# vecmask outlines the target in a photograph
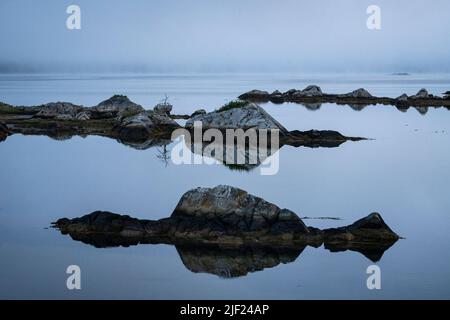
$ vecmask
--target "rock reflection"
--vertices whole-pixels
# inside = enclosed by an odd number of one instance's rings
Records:
[[[304,250],[309,245],[281,246],[231,246],[203,245],[188,243],[176,243],[175,247],[184,266],[190,271],[194,273],[206,273],[215,275],[225,278],[234,278],[248,275],[250,273],[262,271],[265,269],[277,267],[282,264],[287,264],[296,261]],[[122,237],[117,235],[97,234],[69,234],[72,239],[97,248],[127,247],[148,244],[171,244],[171,242],[163,238],[138,238]],[[396,241],[378,244],[358,243],[349,242],[332,244],[327,242],[322,247],[331,252],[341,252],[350,251],[359,252],[372,262],[378,262],[389,248],[394,245]],[[317,243],[317,247],[321,247],[321,243]]]

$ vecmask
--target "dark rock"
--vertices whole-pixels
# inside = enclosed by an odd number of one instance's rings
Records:
[[[266,91],[256,90],[252,90],[248,92],[243,94],[238,97],[241,100],[246,100],[250,101],[259,102],[269,101],[270,97],[270,94]]]
[[[373,213],[368,216],[357,221],[351,225],[345,227],[328,229],[324,230],[325,242],[356,241],[361,242],[370,242],[391,241],[398,240],[399,236],[390,229],[384,221],[379,213]]]
[[[195,111],[191,114],[190,118],[191,116],[191,118],[199,115],[203,115],[207,113],[205,109],[199,109]]]
[[[8,128],[4,123],[0,122],[0,141],[4,141],[8,136],[9,134],[9,130]]]
[[[270,95],[270,101],[274,103],[283,103],[284,101],[284,97],[282,93],[280,91],[276,90]]]

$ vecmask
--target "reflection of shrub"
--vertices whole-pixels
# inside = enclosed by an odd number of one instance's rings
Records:
[[[241,108],[247,105],[248,103],[247,101],[237,100],[233,100],[235,101],[231,101],[223,106],[217,110],[217,112],[221,112],[237,108]]]

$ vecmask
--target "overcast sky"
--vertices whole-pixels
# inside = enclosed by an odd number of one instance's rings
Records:
[[[450,72],[450,0],[320,0],[312,1],[290,0],[109,0],[0,0],[0,72],[30,71],[43,72],[56,71],[167,72],[255,72],[289,71],[320,72],[364,72],[371,71],[394,72]],[[67,8],[71,3],[81,6],[81,30],[66,29]],[[366,9],[371,3],[381,6],[381,30],[368,30]]]

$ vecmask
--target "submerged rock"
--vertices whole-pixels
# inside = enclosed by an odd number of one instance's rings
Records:
[[[246,130],[251,128],[256,129],[279,129],[281,133],[289,132],[285,128],[262,108],[254,103],[247,103],[245,105],[220,111],[220,110],[198,115],[193,117],[186,122],[186,128],[193,128],[195,121],[201,121],[203,129],[215,128],[218,129],[242,129]]]
[[[50,103],[44,105],[40,107],[40,111],[34,115],[35,118],[48,119],[69,120],[76,119],[76,115],[84,108],[81,106],[66,102],[54,102]]]
[[[104,118],[123,117],[131,114],[135,114],[144,111],[143,107],[129,100],[127,96],[121,95],[114,95],[114,96],[106,100],[91,108],[91,111],[94,118]]]

